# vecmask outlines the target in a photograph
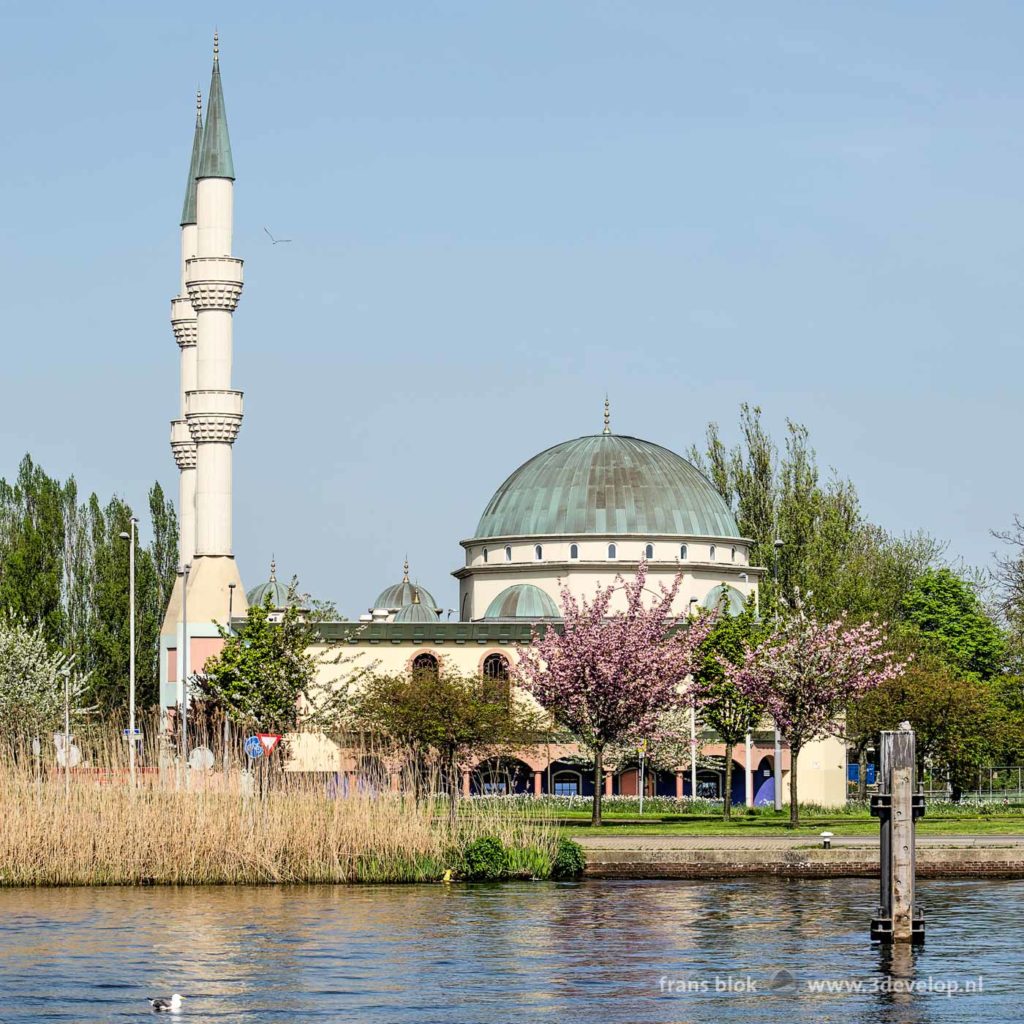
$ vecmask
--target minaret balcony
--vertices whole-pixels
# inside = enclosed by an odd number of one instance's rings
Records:
[[[185,420],[176,420],[171,422],[171,450],[179,470],[195,469],[197,458],[196,451],[197,447],[192,438],[188,425]]]
[[[180,347],[194,346],[197,341],[197,321],[195,311],[189,298],[181,295],[171,300],[171,325],[177,342]]]
[[[237,305],[243,286],[243,260],[227,257],[195,257],[186,261],[185,279],[191,305],[197,313],[204,310],[219,310],[233,312]]]
[[[186,393],[186,420],[192,440],[197,443],[233,443],[240,429],[243,416],[243,392],[234,390],[195,390]]]

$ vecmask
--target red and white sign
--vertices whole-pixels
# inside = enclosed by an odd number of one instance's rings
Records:
[[[257,737],[263,749],[265,754],[269,756],[277,746],[282,738],[281,734],[257,734]]]

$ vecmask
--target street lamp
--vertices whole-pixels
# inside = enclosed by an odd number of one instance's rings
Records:
[[[695,704],[690,705],[690,741],[691,763],[690,767],[691,779],[691,800],[695,800],[697,796],[697,745]],[[692,596],[689,600],[687,608],[687,618],[691,616],[698,601],[697,596]]]
[[[129,679],[129,758],[130,780],[133,788],[136,784],[136,633],[135,619],[136,609],[135,586],[135,549],[137,518],[133,516],[130,519],[130,532],[120,532],[120,539],[129,541],[129,600],[130,656]]]
[[[777,721],[774,728],[774,810],[779,813],[782,809],[781,760],[781,739]],[[773,594],[775,606],[774,615],[777,619],[779,598],[778,587],[778,568],[779,554],[785,543],[777,536],[773,544]]]
[[[182,577],[182,647],[179,670],[181,679],[181,724],[180,728],[181,742],[181,749],[180,756],[183,764],[187,758],[187,740],[188,679],[189,659],[189,627],[187,613],[187,597],[188,581],[191,568],[191,563],[185,563],[178,572]]]

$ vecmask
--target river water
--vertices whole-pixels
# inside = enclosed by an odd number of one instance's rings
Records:
[[[878,883],[848,879],[820,881],[761,879],[730,882],[604,882],[434,886],[0,890],[0,1023],[49,1021],[102,1022],[151,1019],[146,996],[183,994],[181,1021],[354,1021],[387,1024],[447,1022],[748,1022],[1006,1022],[1024,1019],[1024,882],[919,882],[928,930],[926,946],[890,959],[867,935]],[[980,991],[947,994],[970,983]],[[849,991],[815,991],[831,984]]]

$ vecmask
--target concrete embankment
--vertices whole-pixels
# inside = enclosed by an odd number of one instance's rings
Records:
[[[821,840],[809,836],[756,838],[752,837],[636,836],[605,835],[579,838],[587,854],[586,878],[675,879],[725,878],[764,875],[807,878],[848,877],[877,877],[879,872],[878,840],[867,837],[835,837],[831,849],[822,849]],[[1024,878],[1024,836],[952,835],[917,837],[917,875],[921,878],[966,878],[987,877]]]

